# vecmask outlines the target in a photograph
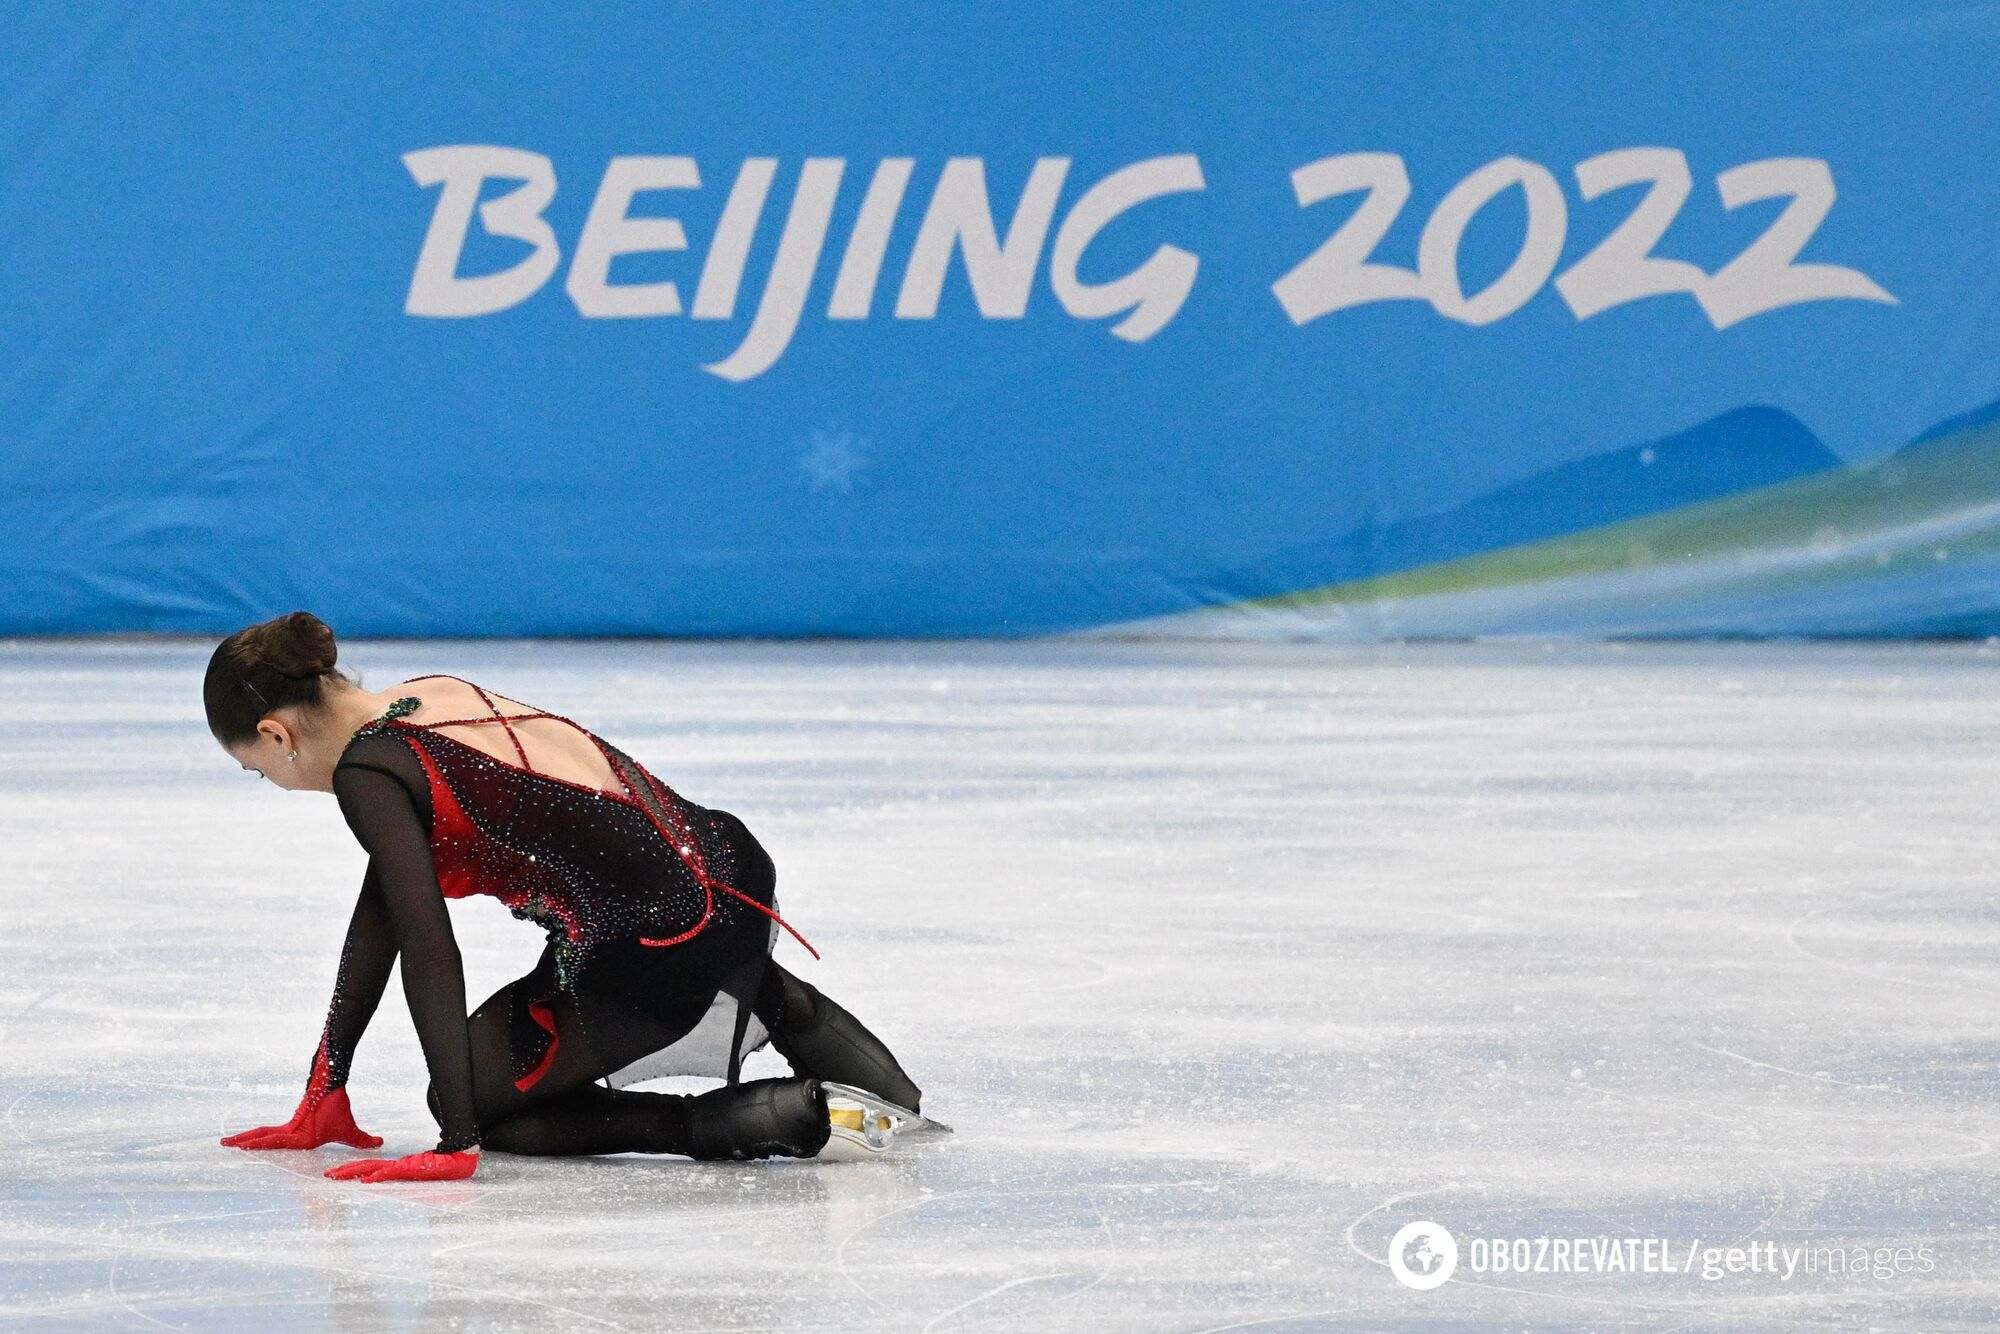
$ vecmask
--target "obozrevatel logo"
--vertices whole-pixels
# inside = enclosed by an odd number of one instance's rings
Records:
[[[1407,1287],[1419,1290],[1434,1289],[1447,1281],[1456,1267],[1458,1253],[1455,1241],[1443,1226],[1429,1221],[1417,1221],[1405,1225],[1394,1235],[1389,1248],[1389,1264],[1397,1280]]]

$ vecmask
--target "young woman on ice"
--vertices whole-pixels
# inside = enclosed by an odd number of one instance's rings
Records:
[[[400,954],[405,994],[431,1078],[429,1102],[442,1133],[435,1149],[398,1158],[348,1161],[325,1175],[366,1181],[459,1179],[475,1172],[480,1147],[527,1155],[674,1153],[704,1159],[859,1156],[882,1142],[880,1109],[827,1093],[821,1080],[853,1085],[914,1112],[921,1094],[883,1044],[846,1011],[769,958],[778,925],[772,860],[736,815],[692,804],[585,727],[448,676],[418,677],[381,693],[364,691],[337,670],[334,634],[318,617],[300,611],[234,633],[214,650],[203,686],[209,730],[233,758],[286,790],[330,792],[369,858],[307,1086],[292,1120],[226,1137],[221,1144],[247,1149],[380,1146],[354,1122],[345,1088],[351,1059]],[[463,975],[444,899],[489,893],[549,933],[539,963],[466,1016]],[[714,1008],[727,1033],[726,1087],[694,1097],[618,1088],[660,1073],[690,1073],[687,1038]],[[793,1067],[795,1077],[737,1082],[740,1058],[766,1039]]]

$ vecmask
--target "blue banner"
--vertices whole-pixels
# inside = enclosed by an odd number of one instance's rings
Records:
[[[307,606],[347,634],[995,635],[1980,634],[2000,632],[2000,270],[1991,256],[2000,200],[2000,6],[1822,1],[1731,5],[1021,5],[475,7],[8,6],[0,99],[0,632],[203,631]]]

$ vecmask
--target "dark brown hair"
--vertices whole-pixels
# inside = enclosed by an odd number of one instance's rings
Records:
[[[330,678],[347,679],[336,670],[337,648],[333,631],[318,617],[306,611],[296,611],[237,631],[219,644],[209,662],[202,692],[210,732],[226,747],[254,741],[258,723],[278,709],[290,706],[312,709],[321,703]]]

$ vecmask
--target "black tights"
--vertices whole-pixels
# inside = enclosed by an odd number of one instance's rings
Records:
[[[688,1154],[691,1150],[689,1104],[696,1100],[686,1096],[630,1090],[614,1090],[591,1082],[509,1116],[484,1135],[484,1147],[518,1155],[565,1156],[634,1152]]]
[[[807,1106],[818,1094],[795,1087],[812,1078],[855,1084],[915,1111],[920,1094],[885,1046],[845,1010],[774,962],[768,962],[752,1009],[798,1077],[791,1081],[761,1080],[691,1096],[607,1088],[593,1082],[662,1046],[600,1055],[576,1023],[564,995],[551,1003],[561,1040],[545,1074],[524,1094],[511,1082],[511,1047],[521,1020],[510,987],[534,983],[532,976],[499,992],[471,1016],[476,1109],[484,1147],[527,1156],[568,1156],[633,1152],[685,1154],[702,1158],[760,1156],[766,1152],[802,1154],[797,1145],[816,1151],[825,1124]],[[669,1026],[684,1033],[707,1007],[705,1002]]]

